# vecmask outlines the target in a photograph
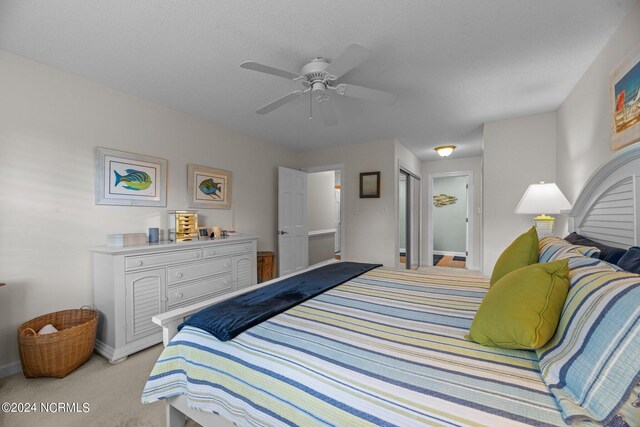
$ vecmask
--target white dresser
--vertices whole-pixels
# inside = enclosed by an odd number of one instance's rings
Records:
[[[101,314],[97,331],[96,351],[114,363],[121,360],[131,354],[162,341],[162,329],[151,321],[152,316],[205,299],[252,285],[257,283],[256,261],[256,236],[235,236],[227,239],[158,244],[123,248],[100,247],[91,249],[93,253],[93,266],[94,306]]]

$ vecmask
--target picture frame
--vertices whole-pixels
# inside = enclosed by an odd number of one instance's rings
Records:
[[[216,209],[231,209],[232,184],[232,175],[230,171],[220,169],[216,169],[192,164],[187,164],[188,181],[189,207],[195,208]]]
[[[380,172],[366,172],[360,173],[359,188],[359,198],[380,198]]]
[[[198,234],[200,239],[206,239],[211,237],[212,231],[210,227],[202,226],[203,227],[198,227]]]
[[[100,205],[143,206],[166,206],[167,184],[167,160],[160,158],[104,148],[97,147],[95,154],[95,204]]]
[[[611,124],[611,147],[614,152],[637,142],[640,141],[640,45],[638,45],[614,68],[610,74]]]

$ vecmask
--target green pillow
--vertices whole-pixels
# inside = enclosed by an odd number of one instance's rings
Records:
[[[553,262],[529,265],[506,275],[491,287],[482,302],[472,322],[469,333],[466,338],[486,346],[516,349],[536,349],[541,347],[551,339],[556,330],[569,288],[569,274],[568,259]]]
[[[495,264],[490,281],[491,286],[508,273],[518,269],[538,262],[539,252],[539,245],[537,231],[535,227],[532,228],[515,239],[502,253]]]

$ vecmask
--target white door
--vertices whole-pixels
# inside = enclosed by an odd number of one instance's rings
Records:
[[[308,228],[307,205],[307,174],[302,171],[279,167],[278,192],[278,250],[279,272],[280,276],[292,273],[308,267]]]

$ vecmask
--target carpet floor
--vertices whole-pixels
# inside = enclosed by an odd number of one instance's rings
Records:
[[[36,427],[69,426],[73,427],[98,426],[137,427],[157,427],[165,425],[165,406],[163,402],[148,404],[141,404],[141,392],[155,361],[164,347],[159,344],[155,346],[132,355],[126,361],[113,365],[100,355],[94,354],[90,360],[63,379],[47,378],[25,378],[21,373],[0,379],[0,402],[8,402],[36,404],[37,411],[30,413],[8,413],[0,412],[0,427]],[[41,404],[49,405],[53,403],[75,404],[82,411],[84,403],[88,404],[88,411],[71,413],[47,413],[42,411]],[[186,425],[190,427],[198,427],[197,423],[190,420]]]

